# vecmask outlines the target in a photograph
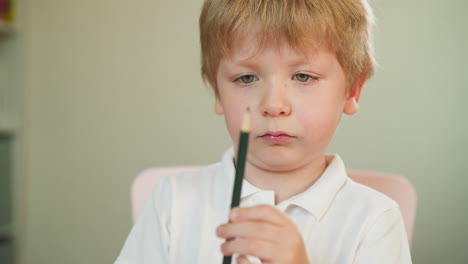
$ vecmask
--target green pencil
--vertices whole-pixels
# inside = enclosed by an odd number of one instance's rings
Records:
[[[247,155],[248,144],[248,140],[250,131],[250,111],[248,107],[245,113],[243,122],[241,127],[237,157],[236,164],[236,169],[234,185],[233,192],[232,196],[231,209],[239,206],[240,202],[242,187],[243,180],[244,176],[245,163]],[[233,256],[224,256],[223,260],[223,264],[230,264]]]

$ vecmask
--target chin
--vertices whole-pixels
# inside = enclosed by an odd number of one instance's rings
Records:
[[[283,149],[278,148],[278,149],[272,151],[272,149],[251,153],[250,163],[258,168],[269,171],[282,172],[292,171],[303,167],[308,165],[312,163],[320,157],[323,157],[323,154],[317,153],[306,153],[299,151],[290,151]]]
[[[301,167],[301,163],[296,160],[289,158],[291,157],[287,158],[277,156],[273,156],[269,157],[253,157],[250,163],[254,165],[254,166],[258,168],[266,171],[283,172],[291,171]]]

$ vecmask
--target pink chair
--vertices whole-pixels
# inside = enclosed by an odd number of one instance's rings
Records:
[[[183,167],[172,167],[150,168],[145,170],[138,175],[134,180],[131,189],[131,196],[132,218],[134,222],[135,222],[140,212],[143,207],[145,202],[148,198],[150,196],[151,192],[161,177],[168,175],[173,175],[188,169],[192,168],[196,168],[198,166],[187,166]]]
[[[411,183],[406,179],[397,175],[387,173],[383,173],[359,171],[348,171],[349,177],[355,181],[372,188],[386,195],[394,200],[399,204],[404,221],[409,243],[411,245],[416,213],[417,199],[417,194]],[[185,167],[173,167],[151,168],[144,171],[136,177],[131,188],[131,200],[133,221],[135,221],[146,200],[147,200],[152,190],[158,181],[162,176],[176,174],[185,170],[197,167],[195,166],[189,166]]]
[[[416,214],[417,202],[417,192],[411,183],[405,178],[398,175],[388,173],[361,171],[348,171],[348,176],[356,182],[363,184],[386,195],[395,201],[399,204],[408,238],[409,244],[411,246]]]

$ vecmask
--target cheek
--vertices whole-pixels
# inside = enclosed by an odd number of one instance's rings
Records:
[[[231,138],[233,142],[237,142],[239,136],[240,130],[240,126],[241,126],[244,113],[243,109],[240,107],[236,107],[234,105],[226,107],[225,108],[225,114],[224,112],[225,122]]]
[[[321,142],[328,142],[333,136],[341,118],[342,110],[338,104],[330,104],[314,105],[308,104],[310,105],[306,105],[307,111],[302,111],[299,113],[299,121],[302,125],[304,135],[310,138],[314,141]]]

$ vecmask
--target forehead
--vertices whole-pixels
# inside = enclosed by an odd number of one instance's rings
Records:
[[[230,33],[228,33],[229,36],[224,40],[229,41],[224,45],[227,49],[224,55],[227,56],[241,53],[241,54],[253,56],[258,52],[265,49],[269,49],[285,47],[298,53],[306,53],[311,54],[324,47],[331,47],[330,43],[320,29],[313,25],[308,25],[309,27],[292,28],[282,27],[277,27],[270,25],[266,25],[254,20],[250,20],[248,23],[241,25]]]
[[[277,55],[282,59],[295,61],[299,60],[308,61],[313,60],[325,54],[334,56],[335,54],[332,49],[318,41],[314,41],[313,37],[306,40],[298,40],[292,41],[282,34],[262,34],[254,29],[249,29],[234,35],[230,43],[227,53],[224,58],[234,62],[238,62],[255,60],[259,54],[269,53]]]

